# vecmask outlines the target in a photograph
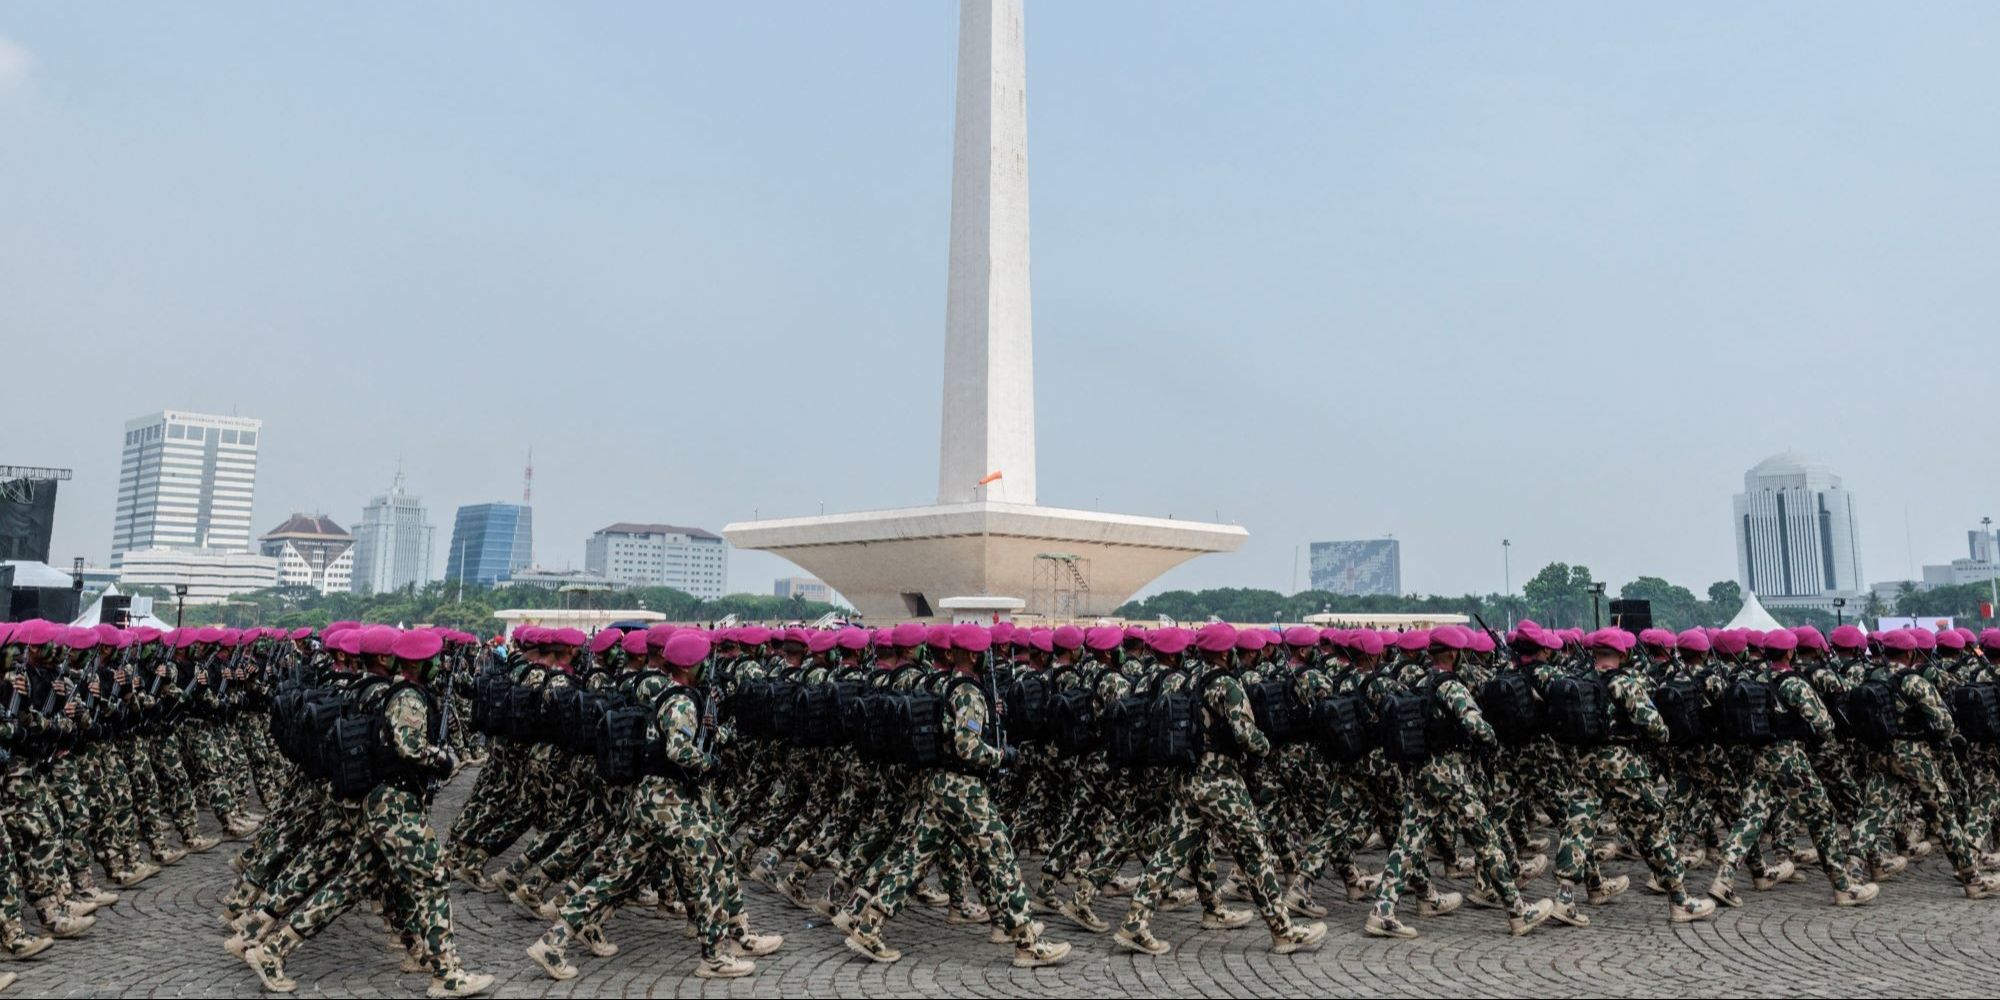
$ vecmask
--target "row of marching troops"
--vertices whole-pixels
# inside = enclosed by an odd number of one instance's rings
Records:
[[[1370,630],[902,625],[885,629],[521,630],[509,654],[472,680],[471,717],[492,751],[449,838],[453,875],[549,924],[528,955],[554,979],[575,977],[574,950],[615,954],[606,920],[621,907],[659,908],[686,917],[702,977],[746,976],[781,939],[753,931],[743,908],[743,878],[828,917],[859,956],[896,962],[886,926],[911,900],[947,909],[947,923],[985,924],[1021,968],[1061,963],[1070,947],[1047,937],[1040,913],[1147,956],[1172,950],[1152,929],[1158,910],[1198,905],[1204,930],[1263,924],[1276,954],[1314,949],[1325,938],[1323,888],[1366,908],[1361,930],[1376,937],[1416,937],[1397,909],[1408,893],[1425,919],[1471,906],[1496,910],[1516,936],[1551,921],[1578,928],[1633,885],[1605,868],[1620,857],[1641,861],[1672,922],[1696,922],[1821,869],[1834,906],[1868,904],[1886,880],[1936,851],[1971,900],[2000,892],[1992,843],[2000,810],[2000,633],[1889,631],[1554,630],[1524,621],[1504,636],[1454,625],[1389,634]],[[1367,871],[1359,857],[1380,846],[1385,862]],[[1023,872],[1017,849],[1040,856],[1039,869]],[[1705,889],[1688,873],[1712,865]],[[1123,916],[1097,911],[1122,896]]]
[[[193,628],[172,630],[71,626],[37,619],[0,625],[0,670],[7,682],[0,717],[0,906],[0,947],[17,960],[38,956],[57,939],[75,938],[93,928],[96,910],[118,903],[119,895],[99,882],[97,872],[118,888],[134,886],[190,854],[213,850],[222,837],[201,832],[199,816],[206,811],[227,836],[238,839],[255,833],[264,817],[255,806],[282,801],[282,764],[271,743],[267,715],[270,672],[297,658],[311,630]],[[0,988],[16,980],[12,971],[0,973]]]

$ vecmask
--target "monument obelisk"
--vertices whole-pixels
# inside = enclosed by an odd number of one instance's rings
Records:
[[[960,12],[938,504],[980,500],[979,483],[995,472],[1001,477],[985,486],[984,497],[1031,505],[1036,501],[1033,361],[1030,280],[1025,58],[1021,0],[962,0]]]
[[[941,618],[1015,607],[1082,618],[1108,614],[1156,576],[1196,555],[1238,549],[1248,534],[1239,526],[1038,506],[1029,253],[1024,23],[1021,0],[961,0],[937,504],[929,506],[733,523],[723,533],[738,548],[771,551],[814,573],[872,621]],[[1039,603],[1037,566],[1062,578]],[[1056,585],[1072,605],[1057,610]],[[1162,456],[1148,455],[1146,467],[1157,467]]]

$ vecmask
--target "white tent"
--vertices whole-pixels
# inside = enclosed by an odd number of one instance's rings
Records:
[[[1764,632],[1772,631],[1784,627],[1761,604],[1754,592],[1746,592],[1744,596],[1744,604],[1734,618],[1724,628],[1729,629],[1751,629]]]
[[[109,596],[117,596],[121,593],[115,584],[109,584],[104,591],[91,606],[72,622],[72,626],[94,626],[100,621],[104,599]],[[131,618],[127,627],[145,626],[165,630],[173,626],[149,613]]]

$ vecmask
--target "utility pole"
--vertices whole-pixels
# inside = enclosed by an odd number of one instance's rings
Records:
[[[1503,596],[1507,607],[1508,619],[1508,627],[1511,632],[1514,626],[1511,586],[1511,543],[1509,539],[1503,538]]]
[[[1995,540],[1991,531],[1992,517],[1986,516],[1981,519],[1983,538],[1982,547],[1987,548],[1987,560],[1989,567],[1990,601],[1993,611],[1989,618],[2000,616],[2000,575],[1996,575],[1995,565],[1996,556],[2000,556],[1995,550]]]

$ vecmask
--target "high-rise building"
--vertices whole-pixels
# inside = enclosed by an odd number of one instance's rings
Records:
[[[163,411],[126,422],[111,557],[114,567],[121,564],[125,551],[163,547],[184,550],[210,549],[243,552],[250,550],[252,508],[261,420],[177,411]]]
[[[1968,530],[1968,539],[1969,559],[1975,562],[1990,563],[1995,561],[1996,545],[1996,538],[1993,532],[1981,529]]]
[[[703,599],[724,597],[727,585],[727,545],[719,535],[703,529],[661,524],[620,523],[598,530],[586,541],[585,570],[629,586],[666,586]]]
[[[505,580],[532,564],[532,510],[527,505],[496,502],[458,507],[448,554],[445,580],[452,582],[466,582],[489,586]]]
[[[795,597],[809,602],[832,603],[834,595],[828,585],[817,579],[806,577],[787,577],[774,580],[773,596],[788,599]]]
[[[1313,590],[1344,595],[1401,595],[1400,558],[1400,542],[1394,538],[1346,541],[1314,542],[1310,548],[1310,579]]]
[[[311,587],[323,594],[349,593],[351,589],[354,554],[354,537],[326,516],[295,513],[288,520],[259,538],[261,554],[278,560],[278,585]]]
[[[1827,465],[1788,451],[1769,457],[1745,473],[1745,491],[1733,498],[1741,586],[1771,606],[1828,608],[1835,597],[1854,598],[1863,590],[1858,528],[1853,499]]]
[[[433,556],[434,526],[430,524],[420,498],[406,492],[402,475],[399,471],[388,493],[372,498],[355,529],[352,591],[358,594],[389,592],[413,585],[420,586],[435,580]]]

